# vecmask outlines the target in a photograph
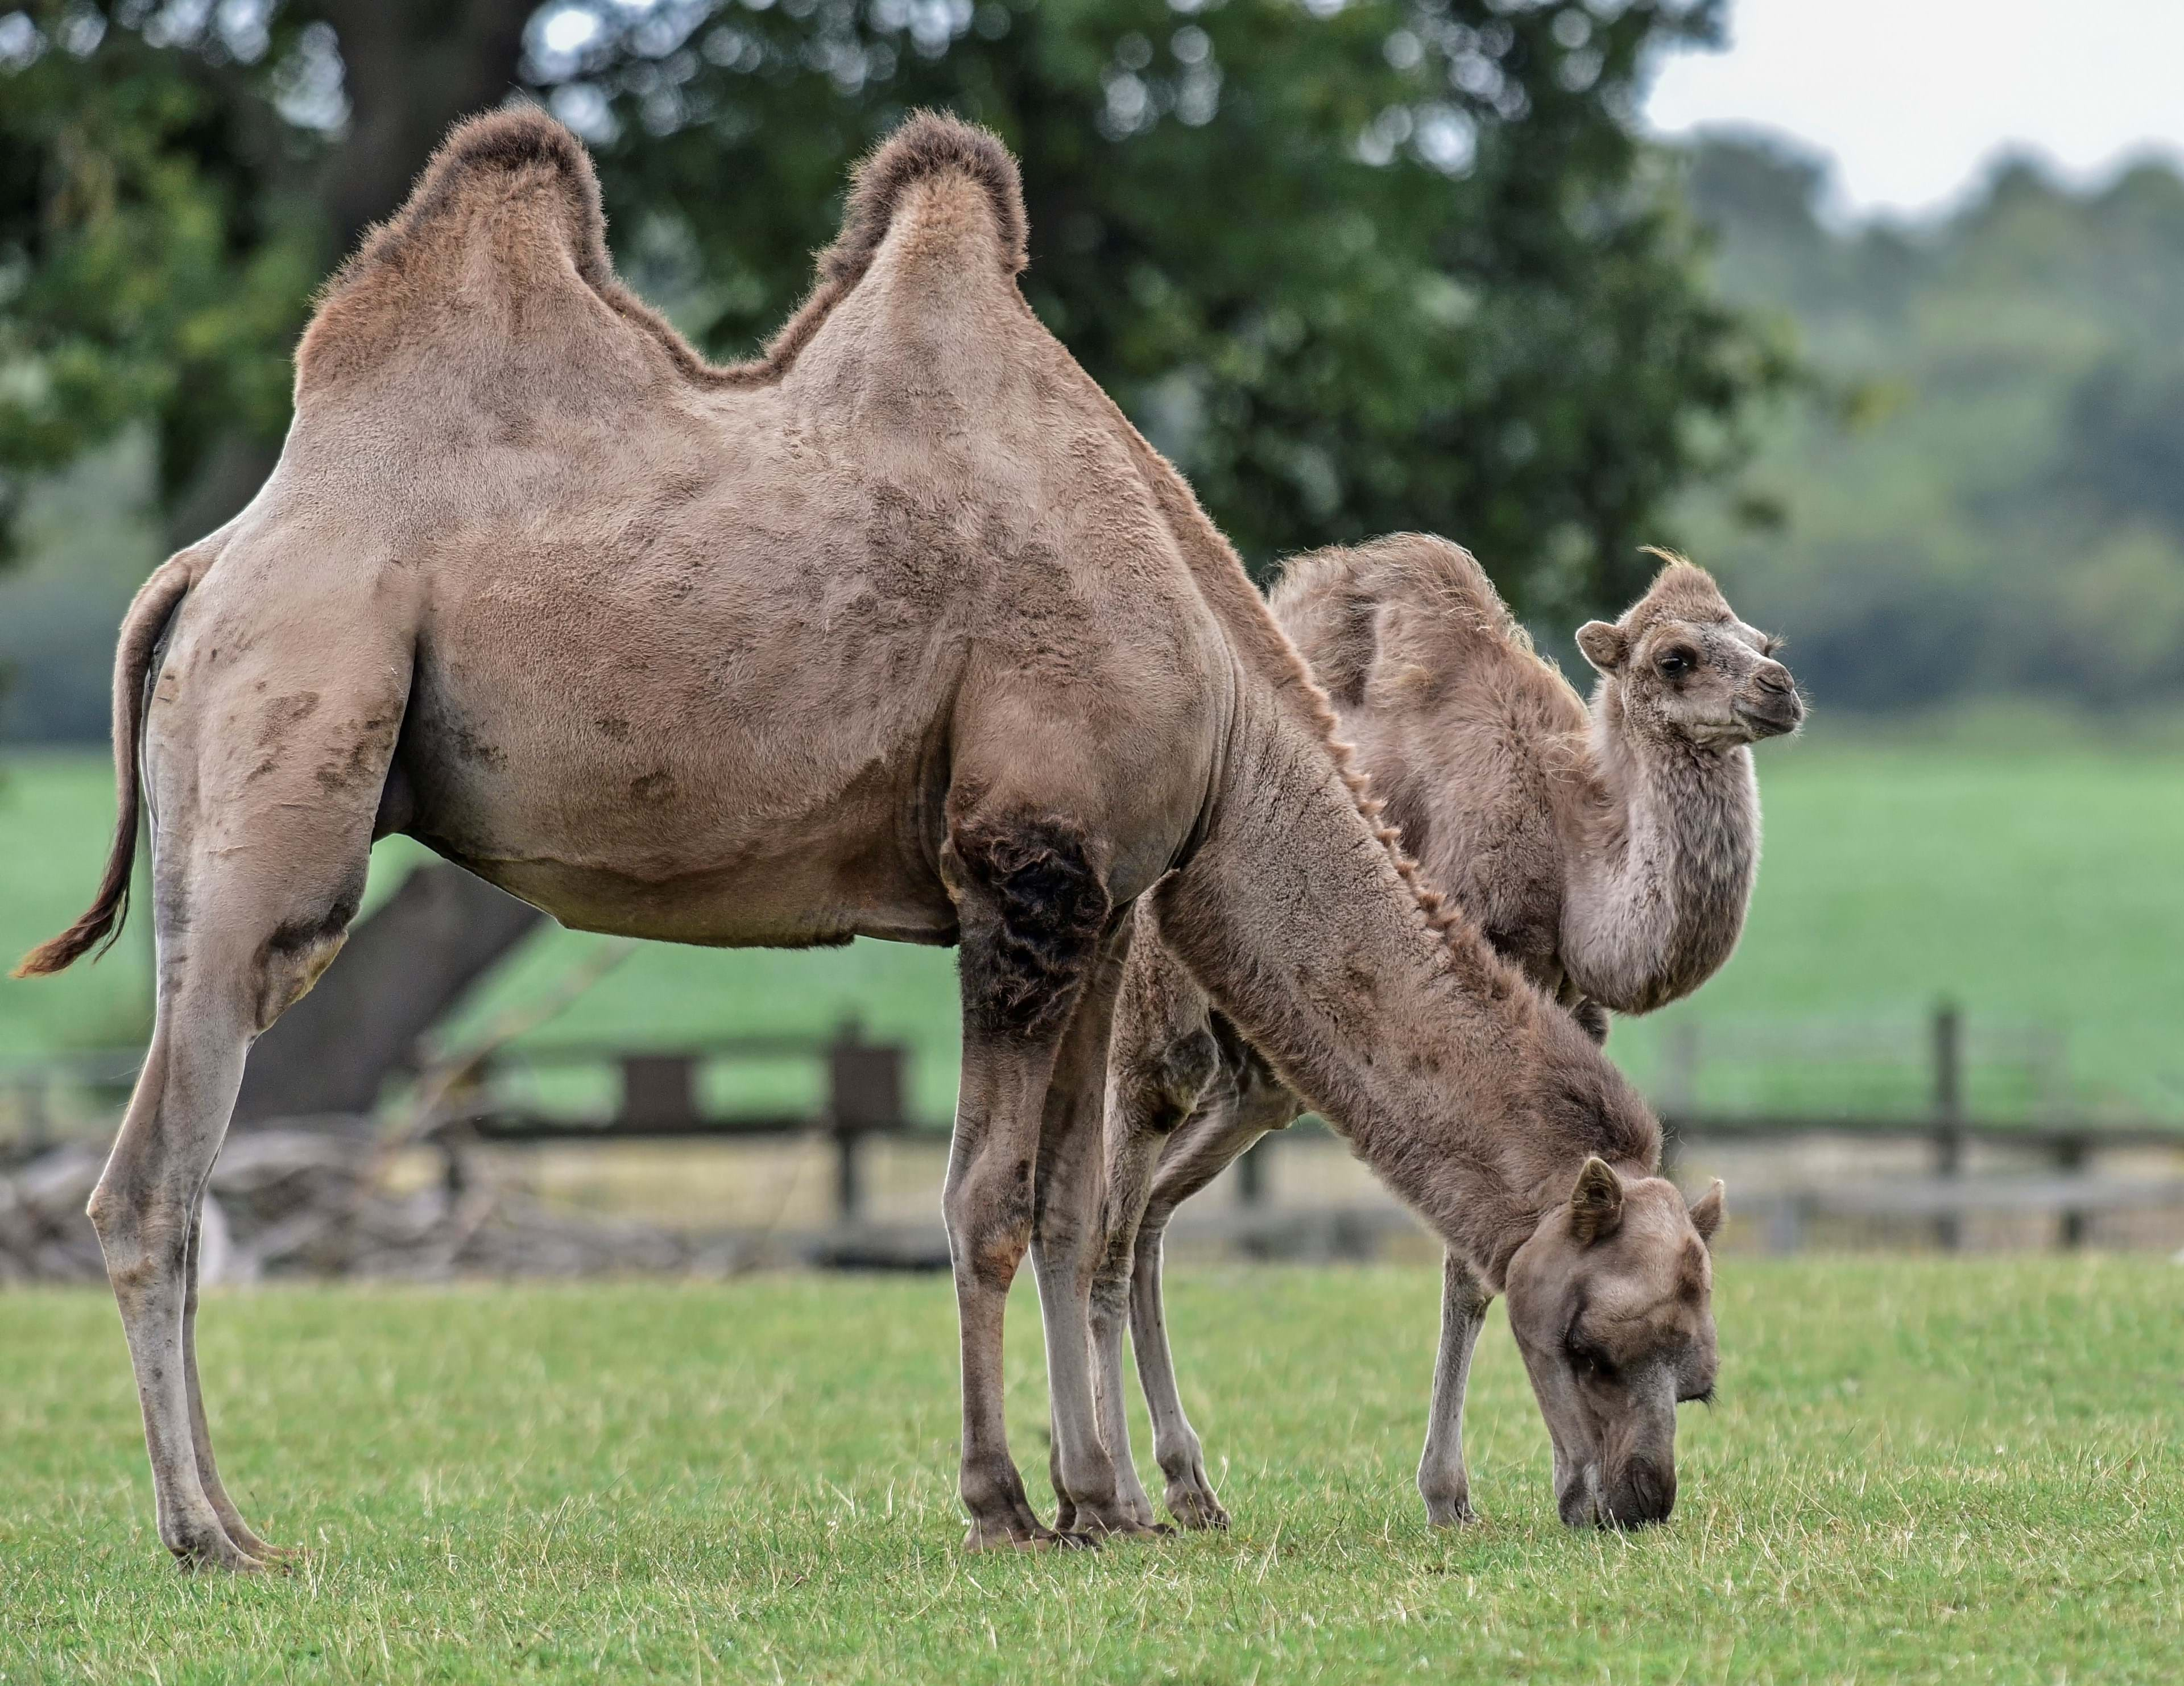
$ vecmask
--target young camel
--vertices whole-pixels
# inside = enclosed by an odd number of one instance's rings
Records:
[[[839,943],[856,935],[960,946],[965,1051],[944,1204],[959,1306],[964,1415],[960,1486],[974,1546],[1045,1544],[1002,1426],[1001,1322],[1011,1277],[1030,1251],[1047,1335],[1058,1491],[1079,1530],[1140,1532],[1095,1423],[1087,1318],[1097,1247],[1105,1052],[1127,921],[1142,896],[1161,938],[1291,1085],[1361,1140],[1402,1145],[1403,1177],[1446,1237],[1499,1276],[1520,1209],[1531,1296],[1514,1320],[1551,1353],[1576,1304],[1642,1308],[1619,1335],[1691,1393],[1716,1365],[1702,1246],[1673,1187],[1634,1180],[1618,1241],[1597,1246],[1596,1153],[1640,1180],[1658,1149],[1653,1119],[1566,1015],[1545,1006],[1466,922],[1437,912],[1345,773],[1323,699],[1189,489],[1037,321],[1017,291],[1026,232],[1015,164],[991,137],[939,116],[915,117],[861,167],[815,292],[755,362],[711,366],[614,277],[590,161],[571,134],[535,110],[506,110],[458,126],[399,213],[335,277],[298,349],[294,421],[275,473],[242,514],[154,572],[124,622],[115,669],[118,826],[95,905],[23,969],[54,972],[111,934],[123,918],[141,798],[150,819],[158,1013],[143,1072],[90,1208],[122,1315],[142,1407],[162,1540],[183,1563],[250,1571],[276,1554],[242,1519],[215,1472],[193,1351],[198,1214],[250,1044],[330,963],[357,908],[374,837],[404,832],[576,927],[719,946]],[[1673,1408],[1602,1399],[1598,1418],[1663,1515],[1673,1459]],[[1477,1197],[1429,1174],[1488,1115],[1508,1142],[1494,1193]],[[1583,1382],[1564,1356],[1538,1372],[1551,1416]]]
[[[1333,549],[1295,558],[1272,595],[1271,609],[1331,697],[1342,733],[1426,878],[1479,921],[1489,941],[1603,1040],[1606,1008],[1641,1013],[1692,992],[1726,960],[1740,934],[1758,861],[1759,810],[1749,743],[1796,729],[1803,706],[1771,639],[1737,620],[1708,574],[1671,555],[1646,595],[1617,622],[1587,623],[1578,643],[1601,675],[1591,713],[1556,668],[1540,657],[1471,555],[1441,539],[1402,534],[1354,550]],[[1153,1514],[1128,1454],[1120,1349],[1128,1317],[1173,1516],[1190,1527],[1226,1524],[1176,1384],[1161,1299],[1162,1238],[1173,1210],[1268,1131],[1290,1125],[1305,1107],[1142,930],[1126,965],[1110,1058],[1108,1236],[1093,1304],[1100,1418],[1135,1515]],[[1454,1249],[1446,1259],[1442,1333],[1419,1485],[1433,1522],[1451,1525],[1470,1516],[1460,1429],[1467,1375],[1493,1281]]]

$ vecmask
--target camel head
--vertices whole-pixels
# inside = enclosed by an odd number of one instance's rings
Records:
[[[1710,1242],[1724,1214],[1721,1182],[1689,1207],[1674,1185],[1660,1177],[1627,1178],[1596,1156],[1586,1160],[1568,1200],[1554,1203],[1513,1256],[1505,1276],[1509,1320],[1551,1434],[1558,1514],[1570,1527],[1637,1527],[1666,1521],[1676,1499],[1674,1443],[1678,1403],[1710,1398],[1719,1365],[1711,1295]]]
[[[1774,656],[1781,642],[1739,620],[1708,572],[1669,553],[1654,551],[1668,563],[1644,597],[1617,622],[1589,622],[1576,634],[1579,648],[1619,702],[1623,721],[1640,729],[1713,748],[1744,745],[1795,730],[1803,720],[1804,706],[1788,669]]]

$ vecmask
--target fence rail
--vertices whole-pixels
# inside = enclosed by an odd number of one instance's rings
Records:
[[[681,1048],[638,1050],[604,1045],[551,1045],[496,1054],[479,1062],[428,1139],[443,1155],[450,1184],[463,1181],[465,1154],[482,1147],[819,1137],[833,1149],[834,1220],[846,1231],[866,1217],[865,1146],[872,1137],[944,1135],[944,1122],[913,1119],[906,1102],[910,1050],[898,1043],[869,1041],[854,1019],[826,1034],[727,1036]],[[2061,1246],[2082,1245],[2092,1216],[2184,1203],[2184,1181],[2099,1175],[2102,1157],[2115,1151],[2184,1147],[2184,1130],[2148,1122],[2105,1123],[2057,1114],[2008,1121],[1968,1118],[1964,1103],[1967,1039],[1962,1015],[1946,1003],[1933,1013],[1926,1032],[1932,1103],[1926,1114],[1881,1117],[1795,1112],[1717,1114],[1671,1103],[1663,1111],[1664,1174],[1701,1146],[1734,1145],[1789,1148],[1830,1142],[1921,1144],[1928,1170],[1908,1176],[1795,1188],[1742,1200],[1742,1209],[1761,1216],[1770,1246],[1796,1247],[1814,1217],[1858,1216],[1923,1221],[1942,1248],[1961,1246],[1965,1217],[1989,1213],[2053,1214]],[[0,1076],[0,1095],[14,1095],[15,1131],[0,1143],[0,1163],[22,1160],[57,1142],[52,1097],[65,1089],[114,1098],[135,1076],[136,1056],[93,1053]],[[786,1062],[816,1067],[820,1097],[809,1110],[738,1111],[707,1106],[703,1080],[710,1068]],[[563,1114],[519,1098],[520,1077],[581,1070],[612,1073],[612,1101],[605,1108]],[[1286,1132],[1267,1137],[1240,1159],[1233,1179],[1239,1222],[1248,1227],[1269,1217],[1270,1163]],[[2038,1161],[2039,1176],[1967,1175],[1967,1155],[1976,1147]],[[1295,1132],[1306,1136],[1324,1126],[1306,1119]]]

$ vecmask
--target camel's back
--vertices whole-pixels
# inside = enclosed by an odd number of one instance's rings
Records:
[[[1341,727],[1428,880],[1473,914],[1497,948],[1549,986],[1560,979],[1557,954],[1566,874],[1560,814],[1582,791],[1589,716],[1576,692],[1540,655],[1471,554],[1439,538],[1405,533],[1360,547],[1312,552],[1291,561],[1271,596],[1273,611],[1331,695]]]

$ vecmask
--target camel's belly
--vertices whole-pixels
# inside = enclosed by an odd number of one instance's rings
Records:
[[[858,935],[932,944],[955,941],[956,913],[931,859],[939,845],[917,835],[917,801],[888,801],[891,790],[849,791],[811,807],[772,835],[759,835],[734,812],[684,808],[667,797],[633,811],[580,797],[568,801],[565,824],[546,828],[494,802],[493,789],[449,778],[426,751],[403,770],[421,789],[401,829],[571,927],[658,940],[718,946],[806,946],[844,941]]]
[[[409,797],[400,828],[573,927],[663,940],[727,946],[805,946],[865,935],[922,942],[953,941],[956,915],[937,869],[944,824],[949,677],[932,663],[887,695],[825,681],[823,658],[790,678],[737,685],[732,647],[687,658],[655,648],[644,669],[549,660],[502,643],[421,662],[396,762]]]

